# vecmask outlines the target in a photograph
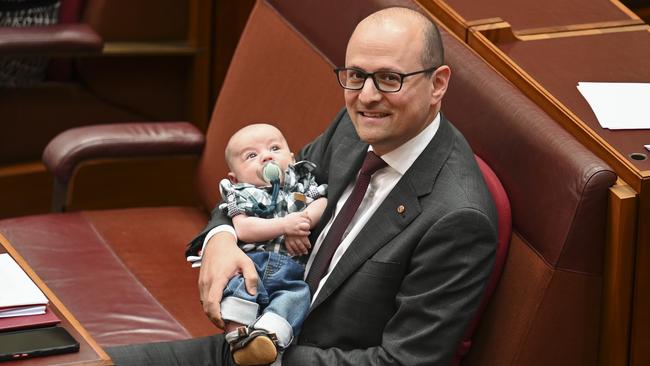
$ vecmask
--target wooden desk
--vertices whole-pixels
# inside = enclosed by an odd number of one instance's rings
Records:
[[[63,304],[36,274],[5,237],[0,234],[0,253],[9,253],[14,259],[38,286],[49,299],[51,308],[61,320],[61,326],[67,329],[70,333],[80,344],[80,349],[78,353],[72,353],[27,359],[18,361],[3,362],[2,365],[12,366],[55,365],[81,364],[86,365],[113,365],[109,357],[67,309]]]
[[[510,24],[515,33],[528,34],[535,34],[576,29],[588,29],[643,24],[642,20],[633,12],[616,0],[589,0],[577,1],[555,0],[536,1],[502,0],[477,1],[471,0],[420,0],[421,4],[428,9],[449,27],[456,34],[463,39],[467,39],[467,34],[470,28],[479,25],[504,21]]]
[[[608,130],[601,127],[591,109],[576,87],[578,81],[621,82],[650,82],[650,68],[647,61],[650,56],[650,29],[647,25],[565,33],[550,35],[539,35],[523,40],[495,35],[501,31],[507,32],[507,28],[497,28],[505,24],[477,26],[471,30],[468,43],[534,100],[555,116],[557,120],[570,130],[584,143],[601,154],[603,159],[613,166],[625,181],[638,191],[642,188],[642,181],[650,177],[650,153],[642,146],[650,142],[650,132],[646,130]]]

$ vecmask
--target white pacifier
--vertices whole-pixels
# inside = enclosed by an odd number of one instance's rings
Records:
[[[273,161],[268,161],[262,168],[259,173],[261,179],[268,183],[272,183],[274,181],[279,181],[282,173],[281,169],[277,163]]]

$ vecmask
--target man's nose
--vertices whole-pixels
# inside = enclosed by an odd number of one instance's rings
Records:
[[[362,103],[367,103],[379,101],[381,98],[381,92],[377,89],[375,84],[371,77],[367,77],[362,88],[359,92],[359,98]]]

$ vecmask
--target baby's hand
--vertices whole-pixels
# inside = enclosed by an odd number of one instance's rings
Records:
[[[305,211],[288,214],[283,218],[284,222],[284,234],[287,236],[301,236],[305,237],[309,235],[311,226],[311,220]]]
[[[285,245],[288,253],[293,256],[300,255],[306,255],[311,247],[311,245],[307,236],[300,236],[287,235],[285,238]]]

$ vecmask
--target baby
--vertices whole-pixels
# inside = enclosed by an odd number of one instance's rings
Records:
[[[230,345],[234,361],[239,365],[256,365],[272,363],[297,333],[309,309],[310,301],[309,288],[303,280],[304,265],[300,256],[307,254],[310,248],[308,236],[320,218],[326,206],[326,185],[318,185],[311,173],[315,167],[313,163],[305,161],[294,163],[294,158],[282,133],[276,127],[266,124],[253,124],[240,129],[230,138],[224,154],[230,170],[228,177],[220,182],[220,190],[224,202],[219,207],[230,216],[239,241],[239,246],[254,261],[259,277],[257,295],[247,294],[242,276],[238,275],[231,279],[224,291],[221,307],[222,317],[226,322],[226,339]]]

